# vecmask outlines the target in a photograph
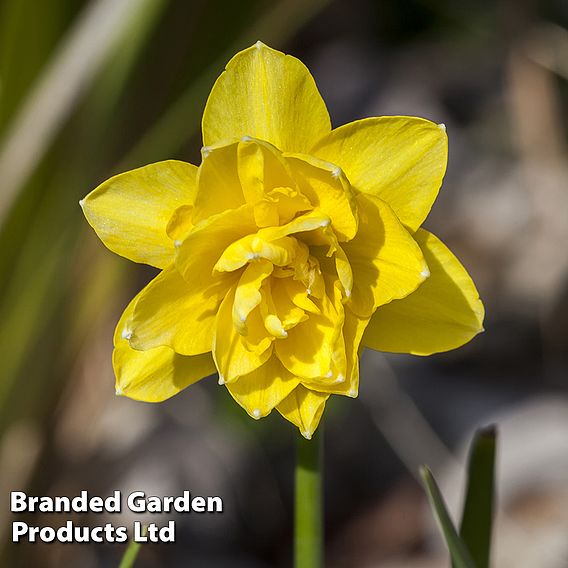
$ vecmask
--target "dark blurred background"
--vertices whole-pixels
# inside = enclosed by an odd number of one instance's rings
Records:
[[[261,422],[251,421],[214,379],[205,380],[163,404],[149,405],[114,396],[111,356],[113,327],[128,301],[154,274],[108,252],[84,221],[77,200],[113,173],[170,157],[199,163],[200,117],[212,83],[233,53],[259,40],[301,58],[313,72],[335,125],[367,116],[391,114],[418,115],[446,124],[450,143],[449,169],[440,196],[426,224],[452,248],[475,279],[487,309],[486,332],[457,352],[423,358],[366,352],[363,356],[361,394],[357,400],[332,398],[325,419],[327,567],[336,568],[435,568],[449,565],[415,475],[421,462],[431,465],[454,511],[459,513],[464,449],[476,426],[494,422],[499,426],[499,515],[494,567],[559,568],[568,566],[568,174],[568,5],[565,0],[478,1],[200,0],[0,0],[0,565],[12,568],[76,566],[93,568],[117,566],[125,545],[10,544],[9,491],[19,489],[35,495],[75,495],[83,488],[96,495],[142,490],[155,495],[178,494],[186,488],[199,495],[221,495],[226,509],[223,515],[177,517],[177,544],[143,546],[137,567],[282,567],[291,565],[293,444],[297,431],[275,413]],[[33,515],[29,523],[54,525],[68,518]],[[77,515],[78,524],[103,524],[109,519],[96,515]],[[112,523],[131,524],[133,516],[112,519]]]

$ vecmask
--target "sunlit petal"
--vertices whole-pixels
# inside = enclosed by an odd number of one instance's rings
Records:
[[[254,371],[226,385],[233,398],[247,411],[250,416],[256,419],[266,416],[299,385],[299,380],[286,370],[281,364],[276,357],[272,356],[266,363]]]
[[[314,143],[330,131],[331,126],[327,109],[307,68],[298,59],[274,50],[258,41],[254,46],[240,52],[227,64],[226,69],[217,80],[207,102],[202,122],[204,145],[210,145],[225,140],[249,136],[269,142],[282,151],[304,152],[310,149]]]
[[[419,227],[428,214],[436,197],[446,170],[447,158],[447,138],[445,128],[422,118],[398,116],[368,118],[350,123],[333,130],[330,134],[316,144],[311,153],[342,168],[353,187],[359,191],[379,197],[388,203],[402,222],[413,231]]]
[[[86,218],[104,244],[112,251],[131,260],[161,268],[171,263],[174,255],[174,242],[167,236],[166,229],[169,219],[177,208],[185,204],[191,204],[195,198],[197,168],[189,163],[171,160],[153,164],[114,176],[100,185],[82,200],[81,204]]]
[[[206,285],[195,287],[184,280],[175,267],[171,266],[159,274],[140,294],[130,322],[131,328],[128,332],[130,336],[130,345],[136,349],[145,350],[160,346],[168,346],[183,355],[194,355],[211,351],[212,347],[216,314],[222,300],[236,279],[231,275],[214,278],[210,277]]]
[[[134,350],[129,344],[128,338],[131,328],[131,320],[135,305],[138,300],[138,295],[130,303],[124,312],[116,328],[114,340],[113,365],[116,377],[116,393],[134,399],[149,402],[159,402],[169,398],[188,386],[209,375],[213,374],[216,370],[211,354],[207,353],[193,356],[183,356],[176,353],[169,347],[158,347],[144,351]]]
[[[353,271],[353,285],[350,306],[353,311],[360,316],[370,316],[377,307],[399,298],[405,297],[416,289],[428,276],[428,268],[418,244],[400,222],[387,204],[376,197],[360,194],[357,198],[361,220],[356,238],[342,244]]]
[[[431,272],[430,277],[413,293],[401,300],[394,301],[378,309],[371,320],[364,337],[364,342],[367,346],[384,351],[411,353],[418,355],[427,355],[456,348],[466,343],[483,330],[484,309],[475,286],[469,275],[458,260],[439,239],[427,231],[420,230],[414,235],[423,252]]]
[[[345,240],[353,238],[357,232],[358,220],[356,210],[356,204],[350,185],[341,169],[333,164],[305,155],[287,155],[296,182],[301,192],[309,199],[313,206],[329,217],[340,240]]]
[[[242,336],[233,324],[233,307],[235,299],[235,286],[225,297],[219,307],[215,327],[215,333],[213,345],[213,355],[222,383],[229,383],[244,375],[251,373],[263,365],[269,358],[272,352],[273,338],[267,334],[258,309],[252,311],[247,318],[247,336]]]
[[[330,395],[326,393],[318,392],[307,388],[302,385],[298,385],[289,396],[284,399],[277,407],[277,409],[283,417],[297,426],[304,437],[310,439],[318,426],[324,410],[326,402]]]

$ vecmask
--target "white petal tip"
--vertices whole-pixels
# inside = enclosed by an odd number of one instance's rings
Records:
[[[243,142],[251,142],[253,140],[251,136],[246,135],[241,138],[242,143]]]
[[[431,274],[429,269],[428,268],[424,268],[421,273],[421,275],[423,278],[427,278],[430,277]]]
[[[311,441],[312,435],[310,432],[306,431],[301,431],[302,436],[306,439]]]
[[[255,47],[258,49],[262,48],[264,44],[259,40],[255,43]]]
[[[341,168],[339,166],[335,166],[331,171],[331,174],[333,178],[339,178],[342,172]]]
[[[258,419],[261,417],[261,413],[260,409],[254,409],[252,412],[252,414],[253,418]]]
[[[438,128],[444,132],[446,132],[446,125],[444,123],[440,123],[439,125],[438,123]]]
[[[175,239],[177,240],[174,240],[174,245],[177,249],[178,248],[182,245],[182,242],[183,241]]]
[[[341,373],[337,378],[335,382],[338,383],[343,383],[345,380],[345,378]]]
[[[330,225],[330,220],[328,219],[325,220],[321,222],[321,227],[324,228]]]
[[[126,328],[122,330],[121,337],[126,340],[130,340],[132,336],[133,332],[130,330]]]
[[[312,292],[310,288],[307,288],[306,291],[308,295],[311,295]]]
[[[325,378],[330,378],[334,375],[333,374],[332,370],[330,370],[326,373]]]
[[[351,390],[350,392],[349,390],[348,396],[352,398],[356,398],[358,395],[358,391],[356,390]]]
[[[81,208],[84,208],[85,203],[85,199],[81,199],[80,201],[79,199],[79,204]]]
[[[346,297],[350,298],[349,297],[351,296],[351,290],[349,289],[345,289],[345,293]]]
[[[223,376],[221,375],[219,375],[218,382],[219,385],[224,385],[226,381],[225,380]]]
[[[205,146],[201,148],[201,151],[202,157],[205,158],[211,153],[211,149],[209,147]]]
[[[116,396],[121,396],[123,395],[123,391],[121,387],[116,387],[115,392]]]

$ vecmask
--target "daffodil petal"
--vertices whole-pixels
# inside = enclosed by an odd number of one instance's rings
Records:
[[[266,330],[269,334],[278,339],[285,339],[287,336],[287,332],[279,315],[273,298],[272,291],[271,281],[269,281],[263,286],[262,295],[262,301],[260,305],[260,311],[264,324]]]
[[[212,350],[216,312],[223,298],[235,281],[237,275],[220,275],[214,278],[210,276],[206,284],[198,287],[190,285],[179,273],[175,267],[170,266],[159,274],[140,294],[130,322],[131,328],[124,333],[130,336],[130,344],[134,349],[145,350],[160,346],[168,346],[178,353],[185,355],[195,355],[207,352]]]
[[[321,310],[317,306],[308,296],[308,293],[304,285],[296,280],[289,278],[282,279],[282,285],[285,289],[285,293],[296,306],[309,313],[321,314]]]
[[[307,198],[296,190],[289,187],[282,187],[274,189],[267,194],[266,198],[275,205],[278,213],[278,220],[272,225],[283,225],[288,223],[300,213],[304,213],[313,209],[313,207]]]
[[[257,228],[254,219],[254,209],[252,205],[246,204],[235,210],[225,211],[202,222],[192,230],[185,240],[178,247],[175,262],[176,266],[185,279],[196,288],[207,286],[210,281],[215,265],[227,247],[247,234],[256,232]]]
[[[305,438],[310,439],[318,426],[325,407],[325,404],[330,395],[309,389],[300,384],[276,407],[283,417],[298,427],[301,433]]]
[[[296,284],[302,288],[304,299],[308,302],[317,310],[314,304],[307,297],[307,293],[301,284],[291,278],[282,279],[276,277],[271,283],[271,289],[272,299],[278,316],[282,323],[285,330],[289,330],[308,318],[303,309],[295,304],[290,293],[291,289],[295,297],[300,295],[297,290]]]
[[[341,314],[338,313],[329,297],[324,293],[321,299],[315,302],[321,310],[319,314],[310,314],[308,319],[292,328],[288,332],[288,337],[284,340],[275,342],[275,350],[278,357],[286,368],[292,373],[297,376],[308,379],[325,376],[330,371],[333,348],[338,334],[341,330]]]
[[[359,361],[363,346],[362,340],[364,332],[369,322],[369,317],[362,318],[356,315],[346,307],[342,336],[345,346],[346,368],[346,372],[344,376],[335,375],[332,380],[324,382],[320,381],[308,384],[319,391],[334,394],[348,396],[352,398],[358,396],[359,380]]]
[[[238,208],[246,202],[244,196],[238,174],[238,142],[224,144],[202,148],[202,162],[197,173],[197,191],[194,203],[193,220],[195,224],[225,211]]]
[[[242,336],[233,325],[233,308],[235,297],[235,285],[222,301],[217,314],[213,347],[213,355],[219,374],[221,383],[230,383],[242,376],[251,373],[260,367],[269,359],[272,352],[273,338],[268,336],[258,309],[253,310],[247,317],[247,337]]]
[[[266,416],[299,385],[299,380],[286,370],[281,364],[276,357],[272,356],[266,363],[251,373],[240,377],[235,381],[226,385],[231,395],[246,411],[252,417],[256,419]]]
[[[339,280],[346,296],[350,298],[353,286],[353,274],[349,260],[345,252],[341,246],[338,246],[335,255],[335,260],[336,268]]]
[[[331,384],[337,381],[341,382],[345,380],[345,376],[347,372],[345,341],[343,335],[343,330],[345,315],[345,309],[343,299],[342,286],[333,276],[323,276],[326,283],[326,291],[330,300],[333,304],[337,316],[335,322],[335,328],[336,332],[334,338],[331,351],[330,366],[327,373],[311,380],[304,378],[303,382],[306,386],[320,390],[319,386]]]
[[[192,230],[194,226],[193,221],[193,205],[182,205],[174,211],[167,225],[166,230],[167,235],[174,241],[174,246],[180,244]]]
[[[328,277],[326,287],[331,298],[336,312],[338,316],[335,325],[337,331],[331,355],[331,363],[330,370],[326,376],[320,380],[326,384],[331,381],[339,381],[346,376],[347,372],[346,341],[343,334],[346,311],[343,302],[343,295],[341,283]]]
[[[347,240],[353,238],[357,231],[358,222],[355,201],[349,183],[340,168],[332,164],[307,155],[293,154],[286,154],[286,158],[290,164],[292,174],[302,194],[308,198],[313,206],[331,219],[333,228],[340,240]]]
[[[215,373],[216,369],[210,353],[191,356],[180,356],[168,347],[158,347],[144,351],[138,351],[131,348],[126,338],[135,306],[139,296],[136,296],[130,303],[124,312],[117,326],[114,339],[113,365],[116,377],[116,393],[137,400],[148,402],[160,402],[173,396],[188,386],[203,378]]]
[[[269,277],[273,270],[273,266],[269,261],[263,260],[249,264],[243,271],[237,286],[235,294],[235,300],[233,306],[233,325],[242,335],[246,334],[246,321],[250,313],[261,303],[262,297],[260,290],[261,286],[265,279]]]
[[[417,355],[427,355],[456,348],[466,343],[483,330],[484,309],[475,286],[465,269],[447,247],[435,236],[424,230],[418,230],[415,237],[423,252],[431,272],[430,277],[414,292],[405,298],[380,307],[373,316],[365,333],[364,342],[367,346],[381,351],[411,353]]]
[[[245,198],[248,202],[255,203],[264,198],[267,193],[276,188],[285,187],[294,187],[294,183],[289,173],[285,162],[276,148],[266,142],[249,137],[245,137],[238,143],[238,173]]]
[[[353,275],[353,286],[349,307],[360,316],[370,316],[376,308],[393,300],[405,297],[416,289],[428,276],[428,268],[419,246],[400,222],[389,206],[380,199],[370,195],[359,194],[357,198],[361,220],[356,237],[350,241],[342,244],[350,263]]]
[[[330,134],[317,143],[311,152],[318,157],[336,164],[344,170],[351,184],[356,190],[379,197],[390,205],[404,225],[413,232],[420,226],[428,214],[440,188],[447,164],[447,139],[445,128],[422,118],[398,116],[368,118],[350,123],[333,130]]]
[[[353,397],[358,396],[359,378],[359,361],[364,347],[362,341],[363,336],[369,322],[369,318],[359,317],[353,313],[348,309],[345,310],[344,336],[346,344],[347,369],[346,382],[345,384],[346,390],[343,394]]]
[[[311,211],[295,218],[285,225],[273,227],[264,228],[259,231],[259,235],[264,239],[273,240],[283,238],[296,233],[314,231],[321,228],[330,226],[330,220],[328,216],[320,212],[315,211]]]
[[[204,144],[211,145],[223,140],[249,136],[269,142],[282,151],[305,152],[310,148],[331,129],[329,116],[324,102],[308,69],[298,59],[274,50],[258,42],[253,46],[242,51],[232,58],[214,85],[206,105],[202,123]]]
[[[162,268],[171,263],[174,255],[174,243],[166,233],[166,227],[171,216],[176,209],[185,204],[191,204],[195,197],[197,167],[181,161],[170,160],[149,165],[117,175],[104,182],[85,197],[81,204],[86,218],[104,244],[112,251],[135,262],[143,263]]]
[[[236,270],[244,266],[249,262],[264,259],[268,260],[276,266],[284,266],[290,263],[294,257],[298,248],[298,244],[294,239],[287,237],[280,238],[273,240],[266,240],[260,236],[260,232],[254,235],[249,235],[229,245],[223,252],[221,256],[215,265],[214,270],[221,272],[227,272]]]

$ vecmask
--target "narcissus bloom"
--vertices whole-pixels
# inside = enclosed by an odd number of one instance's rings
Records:
[[[363,347],[422,355],[449,350],[466,343],[482,329],[483,309],[474,284],[461,264],[438,238],[420,228],[437,195],[447,164],[447,139],[444,126],[414,117],[369,117],[332,130],[327,109],[307,68],[298,60],[259,43],[235,55],[214,85],[204,112],[202,161],[199,167],[175,160],[156,163],[112,177],[81,201],[87,219],[107,248],[133,261],[158,267],[162,271],[130,302],[117,326],[113,359],[118,393],[144,401],[160,402],[215,371],[234,399],[255,419],[268,415],[275,408],[309,439],[319,423],[327,399],[333,394],[356,397],[359,383],[358,357]]]

